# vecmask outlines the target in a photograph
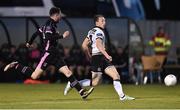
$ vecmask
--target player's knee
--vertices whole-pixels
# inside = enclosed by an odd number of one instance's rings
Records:
[[[72,74],[73,73],[69,70],[67,70],[63,73],[67,76],[65,77],[70,77]]]
[[[66,76],[66,77],[70,77],[72,74],[71,70],[66,66],[64,66],[62,67],[58,70]]]
[[[72,71],[69,70],[67,74],[69,76],[73,75],[72,74]]]
[[[112,78],[114,79],[112,80],[120,80],[120,76],[119,73],[115,73],[117,74],[114,74]]]

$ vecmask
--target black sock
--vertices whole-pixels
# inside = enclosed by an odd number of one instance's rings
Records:
[[[26,66],[20,65],[22,64],[17,64],[15,67],[16,70],[20,72],[24,75],[28,77],[28,78],[31,77],[31,76],[33,72],[34,71],[30,68]]]
[[[70,82],[71,84],[70,85],[73,89],[73,87],[77,89],[76,90],[81,94],[79,95],[83,95],[83,90],[79,83],[74,76],[75,75],[70,75],[72,76],[68,77],[68,79]]]
[[[90,86],[94,86],[92,84],[92,77],[90,80]]]

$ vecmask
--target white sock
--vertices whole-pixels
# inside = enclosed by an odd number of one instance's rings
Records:
[[[121,81],[113,81],[113,84],[115,89],[119,96],[120,97],[124,97],[124,92],[123,94],[122,86],[120,82]]]
[[[86,87],[91,85],[91,80],[89,79],[83,79],[85,80],[80,80],[79,82],[82,87]]]

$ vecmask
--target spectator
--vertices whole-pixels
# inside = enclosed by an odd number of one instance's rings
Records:
[[[15,45],[11,45],[10,48],[10,53],[8,57],[9,57],[9,62],[11,62],[17,59],[16,50],[17,50]]]
[[[158,31],[152,38],[149,42],[149,46],[150,45],[154,47],[155,54],[158,55],[167,55],[168,53],[169,48],[171,45],[171,41],[167,34],[165,32],[163,27],[159,27],[158,30]]]
[[[83,73],[85,69],[84,68],[83,63],[83,59],[81,58],[85,58],[85,56],[82,51],[80,46],[76,45],[74,45],[70,50],[69,54],[71,55],[69,56],[71,64],[69,68],[75,73],[78,73],[74,75],[76,76],[78,80],[83,79],[83,74],[85,73]]]
[[[121,76],[123,83],[129,83],[131,76],[129,69],[128,71],[129,67],[128,62],[129,57],[128,52],[128,48],[126,47],[123,49],[122,47],[118,47],[117,50],[117,55],[116,59],[113,60],[117,61],[115,63],[118,71],[120,71],[122,78]]]
[[[163,27],[159,26],[161,27],[158,27],[158,31],[157,32],[152,38],[149,42],[149,45],[154,47],[154,49],[155,55],[159,55],[167,57],[169,49],[171,45],[171,41],[169,37],[166,33]],[[161,82],[161,72],[162,72],[160,68],[157,72],[156,70],[156,72],[158,76],[158,81]],[[155,72],[151,72],[149,73],[150,81],[152,84],[153,82],[153,73]],[[148,77],[147,74],[144,78],[144,84],[148,83],[147,82]],[[163,64],[166,64],[166,59],[168,58],[165,58],[163,62]],[[157,64],[160,65],[160,63]]]
[[[5,43],[5,44],[2,45],[0,51],[1,49],[1,55],[0,53],[1,56],[1,60],[2,58],[3,62],[7,63],[9,61],[10,49],[10,45]]]
[[[21,43],[17,49],[17,52],[16,53],[18,57],[18,62],[19,62],[25,65],[28,65],[29,61],[28,63],[28,50],[26,46],[24,46],[26,45],[22,43],[22,45]]]

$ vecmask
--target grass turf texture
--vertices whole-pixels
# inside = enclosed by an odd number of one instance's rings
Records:
[[[10,109],[15,108],[17,109],[22,108],[26,108],[31,109],[29,108],[49,109],[53,108],[54,109],[60,109],[58,108],[69,109],[73,108],[80,109],[110,109],[127,108],[125,109],[132,108],[130,109],[136,108],[136,109],[140,108],[144,108],[148,109],[155,108],[157,109],[162,108],[168,109],[169,108],[180,108],[180,87],[179,85],[172,87],[167,87],[163,85],[143,85],[139,86],[129,85],[123,85],[124,91],[127,94],[136,98],[136,100],[123,102],[119,101],[118,97],[112,85],[101,85],[95,88],[95,89],[91,95],[89,96],[87,100],[82,100],[77,92],[74,90],[69,93],[68,96],[64,96],[63,93],[64,88],[65,84],[56,84],[34,85],[12,84],[0,84],[0,107],[1,109],[10,108]]]

